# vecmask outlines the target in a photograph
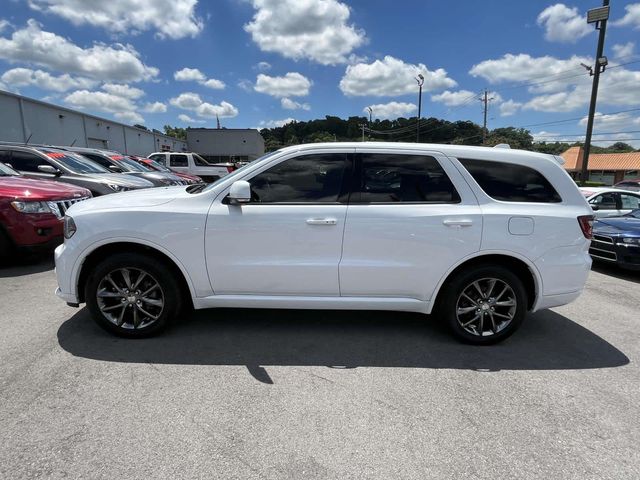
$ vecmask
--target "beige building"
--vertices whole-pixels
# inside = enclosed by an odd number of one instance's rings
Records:
[[[633,179],[640,178],[640,152],[632,152],[628,153],[624,153],[590,154],[588,164],[589,181],[602,182],[607,185],[612,185],[626,179]],[[570,174],[575,179],[582,169],[583,155],[583,147],[576,146],[570,148],[561,155],[565,161],[564,167]]]

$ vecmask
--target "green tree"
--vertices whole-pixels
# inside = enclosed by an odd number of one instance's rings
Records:
[[[186,129],[179,127],[173,127],[169,125],[164,125],[163,129],[165,134],[172,137],[182,140],[186,141]]]

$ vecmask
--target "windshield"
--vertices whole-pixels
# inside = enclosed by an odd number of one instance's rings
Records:
[[[117,158],[111,157],[115,159],[118,165],[122,166],[124,168],[128,171],[133,172],[150,172],[151,170],[135,161],[126,157],[121,157]]]
[[[214,164],[212,164],[196,153],[192,154],[196,166],[210,166]]]
[[[168,173],[172,173],[172,170],[171,170],[167,167],[154,160],[148,159],[144,159],[144,164],[149,166],[153,169],[164,172]]]
[[[1,162],[0,163],[0,176],[16,176],[21,175],[16,171],[14,170],[10,167]]]
[[[40,151],[52,159],[56,161],[74,173],[88,174],[95,173],[109,173],[109,171],[100,165],[81,155],[75,153],[46,149],[41,149]]]
[[[220,182],[228,180],[235,177],[239,174],[243,173],[248,167],[255,165],[255,163],[260,162],[267,159],[280,152],[280,150],[276,150],[278,151],[270,152],[255,160],[243,166],[229,174],[208,185],[203,191],[207,191],[219,184]]]

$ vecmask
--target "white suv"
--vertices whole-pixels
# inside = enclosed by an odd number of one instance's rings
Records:
[[[396,310],[438,314],[461,340],[478,344],[492,343],[508,336],[518,328],[527,312],[565,304],[576,299],[583,289],[592,262],[588,254],[593,213],[576,186],[560,165],[557,156],[505,149],[446,145],[384,143],[331,143],[294,146],[271,153],[208,186],[200,185],[119,194],[78,203],[66,212],[65,243],[56,250],[57,295],[73,306],[85,301],[97,324],[120,336],[141,337],[160,332],[187,305],[200,309],[214,307]]]

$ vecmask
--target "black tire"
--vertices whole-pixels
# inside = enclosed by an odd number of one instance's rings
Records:
[[[176,318],[182,307],[182,298],[181,289],[171,268],[155,258],[137,253],[121,253],[110,256],[96,265],[90,274],[85,285],[85,299],[92,317],[100,327],[116,335],[129,338],[143,338],[152,336],[161,332]],[[128,283],[122,270],[127,270]],[[129,291],[126,284],[136,288]],[[109,274],[113,282],[106,280]],[[97,298],[100,289],[101,299]],[[116,322],[123,322],[119,326]],[[142,271],[145,275],[141,276]]]
[[[487,345],[499,342],[510,336],[520,327],[527,313],[527,295],[522,281],[508,269],[500,266],[478,265],[460,272],[447,282],[443,296],[438,308],[438,312],[458,339],[466,343],[477,345]],[[473,282],[479,286],[483,295],[489,292],[492,280],[496,280],[490,293],[495,296],[481,296]],[[509,287],[498,301],[494,300],[502,291],[505,285]],[[463,292],[470,293],[463,297]],[[473,321],[476,316],[480,316],[477,320]],[[515,305],[510,305],[511,299]],[[512,317],[509,321],[506,317]]]

